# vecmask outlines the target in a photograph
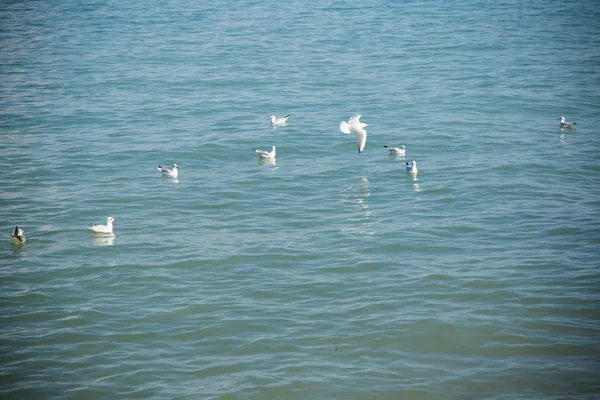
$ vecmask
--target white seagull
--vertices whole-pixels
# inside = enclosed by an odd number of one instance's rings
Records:
[[[567,122],[566,123],[564,115],[559,118],[560,122],[560,128],[572,129],[576,122]]]
[[[361,115],[355,115],[350,118],[348,122],[342,121],[340,124],[340,129],[343,133],[348,134],[352,132],[356,133],[359,154],[362,152],[366,144],[367,132],[363,128],[367,127],[367,124],[360,122]]]
[[[405,147],[403,144],[399,149],[398,147],[394,147],[386,146],[384,144],[384,148],[386,148],[389,152],[390,156],[391,155],[405,156]]]
[[[418,173],[418,171],[416,161],[413,160],[411,163],[407,162],[406,163],[406,170],[412,174],[414,174]]]
[[[258,150],[254,148],[253,149],[261,158],[270,159],[275,159],[276,155],[276,147],[274,146],[272,146],[272,150],[270,151]]]
[[[164,167],[158,166],[157,165],[157,169],[165,175],[167,175],[173,178],[173,179],[177,179],[178,177],[178,165],[175,163],[174,162],[172,169],[162,168]]]
[[[15,227],[10,237],[11,238],[11,242],[16,245],[24,244],[26,241],[26,239],[24,235],[24,231],[16,226]]]
[[[282,117],[277,117],[274,115],[270,115],[271,122],[272,126],[282,126],[286,125],[287,119],[291,116],[289,115]]]
[[[117,220],[109,216],[107,219],[107,224],[105,225],[94,224],[94,223],[89,224],[89,229],[90,229],[97,233],[113,233],[113,222]]]

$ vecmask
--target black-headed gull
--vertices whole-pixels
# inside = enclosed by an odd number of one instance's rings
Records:
[[[286,125],[287,119],[291,116],[289,115],[282,117],[277,117],[274,115],[270,115],[271,123],[274,126],[282,126]]]
[[[572,129],[576,122],[569,122],[565,121],[565,117],[563,116],[562,115],[559,119],[560,121],[560,128]]]
[[[340,124],[340,129],[343,133],[348,134],[352,132],[356,133],[359,154],[362,152],[366,144],[367,131],[363,129],[368,125],[365,123],[360,122],[361,115],[355,115],[351,116],[348,122],[342,121]]]
[[[174,162],[172,169],[162,168],[164,167],[158,166],[157,165],[157,169],[165,175],[172,177],[173,179],[177,179],[178,177],[178,165],[175,163]]]
[[[403,144],[399,149],[398,147],[394,147],[386,146],[384,144],[384,148],[386,148],[389,152],[390,155],[405,156],[405,147]]]
[[[272,150],[270,151],[258,150],[254,148],[253,149],[261,158],[270,159],[274,159],[276,156],[276,147],[274,146],[272,146]]]
[[[113,233],[113,222],[117,220],[109,216],[107,219],[107,224],[105,225],[96,224],[92,223],[89,224],[89,229],[90,229],[97,233]]]
[[[414,174],[418,173],[418,171],[416,161],[413,160],[411,163],[407,162],[406,163],[406,170],[411,173]]]
[[[24,235],[24,231],[16,226],[15,227],[10,237],[11,238],[11,242],[16,245],[24,244],[26,241],[26,239]]]

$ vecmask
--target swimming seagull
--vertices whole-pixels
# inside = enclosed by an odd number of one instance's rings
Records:
[[[15,227],[10,237],[12,243],[18,245],[23,244],[27,241],[24,235],[24,231],[16,226]]]
[[[107,224],[105,225],[93,224],[94,223],[89,224],[89,229],[90,229],[97,233],[113,233],[113,222],[117,220],[109,216],[107,219]]]
[[[272,150],[270,151],[258,150],[254,148],[251,150],[254,150],[261,158],[270,159],[274,159],[276,155],[276,147],[274,146],[272,146]]]
[[[417,164],[416,166],[416,161],[413,160],[411,163],[407,162],[406,163],[406,170],[412,174],[414,174],[418,173]]]
[[[361,115],[355,115],[351,116],[348,122],[342,121],[340,124],[340,129],[343,133],[348,134],[352,132],[356,133],[359,154],[362,152],[366,144],[367,132],[363,128],[367,127],[367,124],[360,122]]]
[[[401,148],[386,146],[384,144],[384,148],[386,148],[389,152],[390,156],[391,155],[405,156],[405,146],[403,145],[402,144]]]
[[[271,122],[273,126],[282,126],[286,125],[287,119],[291,116],[289,115],[282,117],[277,117],[274,115],[270,115]]]
[[[566,123],[564,115],[559,118],[560,122],[560,128],[564,128],[569,129],[573,128],[573,127],[576,123],[577,122],[570,123],[572,122],[567,122]]]
[[[157,170],[158,170],[164,174],[169,176],[173,178],[173,179],[177,179],[178,175],[178,165],[175,163],[174,162],[172,169],[162,168],[164,167],[158,166],[157,165]]]

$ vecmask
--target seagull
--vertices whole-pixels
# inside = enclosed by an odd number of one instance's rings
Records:
[[[89,224],[89,229],[90,229],[97,233],[113,233],[113,221],[117,221],[114,218],[109,216],[107,219],[107,224],[105,225],[93,224],[94,223]]]
[[[267,151],[259,150],[253,148],[253,149],[261,158],[270,159],[275,159],[276,153],[276,147],[274,146],[272,146],[272,150],[271,151]]]
[[[384,144],[384,148],[386,148],[389,152],[390,156],[391,155],[405,156],[405,146],[403,145],[402,144],[401,148],[386,146]]]
[[[175,163],[174,162],[172,169],[162,168],[164,167],[158,166],[157,165],[157,170],[158,170],[164,174],[169,176],[173,178],[173,179],[177,179],[178,175],[178,165]]]
[[[10,237],[11,238],[11,242],[16,245],[24,244],[26,241],[26,239],[24,235],[24,231],[16,226],[15,227]]]
[[[289,115],[282,117],[277,117],[274,115],[270,115],[271,122],[272,126],[282,126],[286,125],[287,119],[291,116]]]
[[[363,128],[368,125],[360,122],[361,115],[355,115],[351,116],[348,122],[342,121],[340,124],[340,129],[343,133],[348,134],[352,132],[356,133],[359,154],[362,152],[366,144],[366,140],[367,132]]]
[[[418,173],[417,164],[416,166],[416,161],[413,160],[411,163],[407,162],[406,163],[406,170],[412,174],[414,174]]]
[[[576,123],[577,122],[570,123],[572,122],[567,122],[566,123],[564,115],[559,118],[560,122],[560,128],[564,128],[569,129],[573,128],[573,127]]]

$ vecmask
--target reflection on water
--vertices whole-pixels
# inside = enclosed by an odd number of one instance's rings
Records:
[[[16,244],[11,241],[10,243],[12,251],[15,253],[17,253],[22,252],[25,248],[27,244],[28,243]]]
[[[171,177],[165,174],[164,173],[161,177],[162,179],[171,181],[171,182],[175,183],[179,183],[179,180],[178,179],[174,179]]]
[[[262,166],[276,166],[276,159],[264,158],[260,157],[262,158],[259,158],[258,164]]]
[[[405,160],[405,157],[406,156],[395,153],[393,153],[389,152],[388,157],[391,157],[389,158],[394,159],[400,161]]]
[[[361,176],[357,179],[358,185],[354,188],[355,202],[359,210],[361,211],[365,218],[369,218],[370,212],[368,211],[369,205],[364,201],[371,195],[369,187],[369,182],[367,178],[363,176]]]
[[[418,182],[417,175],[418,174],[411,174],[413,182],[413,188],[416,192],[420,192],[421,190],[421,189]]]
[[[94,234],[92,238],[92,241],[94,245],[103,246],[107,246],[114,245],[114,241],[116,236],[113,232],[112,234]]]
[[[367,178],[363,176],[353,179],[344,189],[342,193],[343,195],[343,203],[352,205],[352,209],[358,209],[362,218],[368,218],[370,214],[368,205],[365,200],[371,195],[369,187],[369,182]]]
[[[274,174],[278,167],[276,165],[276,161],[275,159],[263,158],[259,158],[258,164],[262,167],[264,167],[266,172],[270,174]]]
[[[564,145],[566,141],[565,140],[565,134],[563,133],[560,135],[559,142],[562,145]]]
[[[368,199],[371,195],[369,184],[369,180],[363,176],[353,178],[352,180],[344,189],[342,193],[343,197],[342,200],[343,204],[350,212],[348,220],[357,222],[357,225],[351,225],[343,230],[345,231],[349,231],[363,235],[371,235],[375,233],[374,231],[370,229],[375,223],[375,221],[370,221],[371,211],[369,210]]]

